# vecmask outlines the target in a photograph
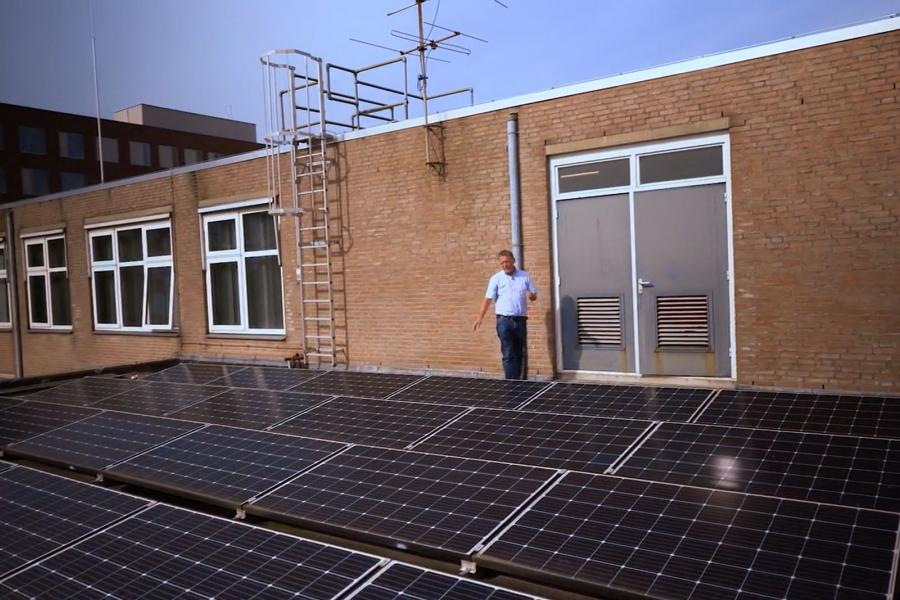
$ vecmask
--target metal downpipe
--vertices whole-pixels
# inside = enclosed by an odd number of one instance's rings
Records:
[[[524,269],[524,264],[522,254],[521,225],[521,204],[519,174],[518,118],[517,112],[511,112],[507,124],[508,173],[509,177],[510,209],[511,243],[511,250],[515,258],[517,268]]]
[[[15,255],[13,211],[8,209],[5,216],[6,255],[7,281],[9,288],[9,309],[12,336],[15,374],[16,379],[21,379],[24,373],[23,364],[23,356],[21,342],[20,321],[19,317],[17,261]]]

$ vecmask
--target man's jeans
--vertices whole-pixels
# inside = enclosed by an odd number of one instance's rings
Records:
[[[526,338],[526,321],[522,319],[503,318],[497,317],[497,334],[500,340],[504,371],[506,379],[524,379],[523,367],[525,358]]]

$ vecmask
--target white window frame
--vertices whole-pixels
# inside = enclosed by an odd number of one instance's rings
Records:
[[[208,327],[209,333],[228,333],[254,335],[284,335],[286,330],[284,325],[286,321],[284,295],[283,267],[281,262],[277,220],[273,216],[276,244],[274,249],[249,251],[245,250],[243,223],[244,215],[267,211],[265,206],[256,205],[226,212],[213,212],[209,214],[202,214],[202,224]],[[279,262],[282,300],[282,329],[250,329],[249,324],[245,259],[261,256],[276,256]],[[213,320],[213,306],[211,272],[210,264],[237,263],[240,325],[214,325]],[[235,225],[236,249],[210,251],[208,229],[209,222],[233,221]]]
[[[11,298],[11,287],[8,277],[8,273],[6,268],[2,268],[0,271],[0,280],[6,280],[7,284],[6,288],[7,290],[7,311],[9,315],[9,320],[5,321],[0,320],[0,330],[7,330],[11,329],[11,315],[12,311]],[[6,252],[6,241],[0,238],[0,251],[2,251],[4,255],[4,265],[8,262],[9,258],[8,254]]]
[[[32,235],[23,238],[23,257],[25,277],[25,285],[27,296],[27,309],[30,329],[44,329],[68,331],[72,330],[72,324],[64,325],[58,325],[53,322],[53,310],[51,286],[51,273],[64,272],[68,283],[68,255],[64,232]],[[45,281],[45,304],[47,312],[47,322],[34,321],[32,313],[30,277],[43,277]],[[61,238],[63,245],[65,267],[50,267],[49,262],[48,242]],[[40,266],[30,266],[28,260],[28,250],[29,246],[41,246],[45,263]],[[72,320],[71,293],[70,288],[69,313]]]
[[[174,249],[171,218],[161,220],[125,222],[118,222],[113,226],[101,224],[94,228],[88,230],[88,249],[91,274],[91,288],[94,329],[101,331],[135,331],[140,332],[171,331],[173,327],[175,277],[174,260]],[[143,287],[141,311],[141,326],[123,326],[122,294],[119,270],[122,268],[143,266]],[[148,270],[155,267],[170,267],[169,306],[167,324],[149,324],[147,306],[148,280]],[[95,272],[113,272],[115,295],[116,323],[98,323],[98,317]],[[118,250],[118,232],[131,229],[141,229],[141,238],[142,256],[141,260],[120,262]],[[151,230],[169,228],[170,255],[149,257],[147,251],[147,232]],[[93,250],[93,239],[104,236],[111,236],[112,244],[112,260],[99,261],[94,259]]]

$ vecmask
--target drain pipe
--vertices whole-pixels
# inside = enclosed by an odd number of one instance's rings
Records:
[[[9,312],[12,332],[15,375],[16,379],[21,379],[23,375],[23,358],[21,345],[18,300],[18,279],[16,270],[17,264],[14,249],[14,232],[13,213],[12,209],[7,209],[5,217],[6,256],[7,282],[9,289]]]
[[[525,270],[522,254],[521,227],[521,207],[519,173],[518,118],[517,112],[511,112],[507,124],[507,137],[510,207],[511,242],[512,246],[511,250],[515,258],[517,268]]]

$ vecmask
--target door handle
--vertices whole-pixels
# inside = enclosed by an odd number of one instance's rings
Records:
[[[642,278],[638,278],[638,285],[637,294],[643,294],[643,289],[649,287],[653,287],[652,281],[646,281]]]

